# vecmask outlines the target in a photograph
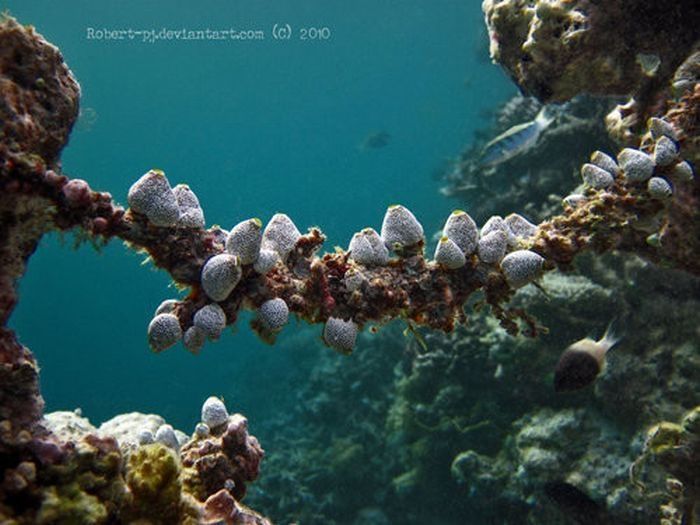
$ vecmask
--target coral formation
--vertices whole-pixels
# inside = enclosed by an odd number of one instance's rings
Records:
[[[667,82],[689,54],[698,36],[697,29],[690,20],[700,20],[700,7],[691,0],[683,0],[672,5],[641,0],[617,0],[599,3],[582,0],[567,1],[559,0],[484,0],[483,8],[489,33],[491,57],[505,68],[516,83],[529,93],[544,101],[565,101],[582,92],[597,94],[627,94]],[[655,70],[639,63],[651,55],[659,65]]]
[[[325,238],[317,227],[303,235],[287,215],[276,213],[265,226],[254,218],[229,230],[207,225],[196,195],[186,184],[172,187],[163,171],[150,169],[128,191],[128,211],[84,180],[63,175],[58,159],[78,112],[79,87],[58,51],[33,30],[6,18],[0,24],[0,125],[0,362],[0,452],[4,458],[0,518],[19,523],[147,521],[197,523],[269,523],[240,502],[258,475],[263,452],[242,414],[230,415],[219,401],[208,399],[193,437],[187,439],[164,421],[148,418],[126,430],[94,429],[76,414],[43,418],[35,359],[5,325],[17,301],[17,282],[44,232],[76,228],[96,243],[119,237],[168,272],[177,285],[191,290],[187,298],[162,302],[147,329],[148,343],[158,353],[181,340],[194,353],[236,321],[242,308],[259,312],[252,328],[270,342],[291,314],[311,323],[324,323],[323,341],[341,353],[350,353],[359,341],[367,345],[363,327],[403,318],[418,341],[420,325],[452,334],[425,336],[432,349],[423,343],[397,379],[399,396],[384,408],[384,423],[406,446],[399,461],[378,469],[398,508],[417,496],[436,509],[446,500],[429,473],[455,481],[451,494],[459,501],[448,513],[471,503],[487,519],[494,517],[483,501],[504,502],[511,518],[527,511],[535,521],[555,523],[541,496],[542,487],[572,487],[624,522],[638,518],[633,498],[624,486],[624,458],[630,458],[629,430],[610,422],[610,414],[623,406],[632,417],[651,419],[641,403],[652,397],[653,372],[642,363],[626,363],[650,384],[615,381],[615,371],[596,382],[597,410],[583,410],[585,401],[564,412],[546,398],[539,379],[554,354],[546,348],[524,353],[494,325],[485,337],[465,327],[467,305],[477,290],[507,333],[537,335],[543,331],[530,314],[545,310],[552,325],[578,299],[578,311],[586,312],[585,294],[597,294],[609,311],[613,301],[593,283],[559,284],[544,274],[557,268],[567,270],[585,252],[623,251],[700,276],[700,182],[691,165],[699,159],[700,86],[677,68],[690,54],[698,29],[682,19],[698,20],[697,5],[683,0],[675,10],[636,1],[609,3],[487,0],[483,3],[495,58],[505,66],[519,85],[544,101],[562,101],[582,92],[635,95],[635,100],[611,113],[607,122],[624,144],[616,159],[597,150],[580,170],[585,188],[567,197],[563,211],[547,220],[533,214],[536,224],[507,210],[491,210],[480,232],[468,213],[456,211],[447,220],[433,261],[424,258],[424,229],[416,217],[402,205],[389,206],[379,233],[369,227],[352,238],[349,250],[317,255]],[[661,424],[648,435],[644,458],[654,456],[675,477],[675,498],[665,511],[669,521],[695,512],[697,409],[679,425]],[[363,483],[361,465],[372,454],[370,432],[360,428],[365,442],[334,435],[325,458],[349,487]],[[497,411],[497,393],[479,399],[480,385],[505,377],[516,385],[506,410]],[[680,381],[664,403],[687,410],[690,386]],[[674,75],[683,82],[681,95],[659,103],[664,83]],[[554,302],[548,307],[526,285],[542,278]],[[638,353],[663,360],[665,353],[646,343]],[[389,518],[367,507],[357,514],[380,522]],[[675,360],[691,363],[694,350],[679,347]],[[555,121],[541,130],[541,144],[558,129]],[[430,517],[409,512],[408,522],[425,522]],[[538,410],[524,409],[524,399],[541,401]],[[601,449],[609,452],[609,465],[597,464]],[[458,384],[466,377],[476,381],[469,391]],[[332,501],[319,505],[319,512],[332,513]],[[634,393],[616,396],[622,383]],[[477,312],[485,326],[494,321]],[[462,351],[473,342],[479,352]],[[651,115],[646,134],[640,126]],[[635,8],[637,17],[622,16]]]

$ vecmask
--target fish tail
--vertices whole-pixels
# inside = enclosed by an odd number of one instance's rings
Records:
[[[545,104],[535,117],[534,122],[536,123],[540,130],[544,130],[546,128],[554,121],[554,112]]]
[[[616,332],[617,319],[613,319],[608,325],[605,332],[600,340],[601,345],[605,348],[606,353],[614,346],[619,343],[623,336]]]

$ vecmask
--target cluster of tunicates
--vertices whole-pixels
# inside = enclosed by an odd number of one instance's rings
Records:
[[[437,245],[434,258],[436,263],[449,270],[455,270],[464,266],[475,254],[478,262],[489,266],[498,265],[511,288],[519,288],[538,278],[541,274],[544,260],[540,255],[529,250],[519,249],[522,242],[536,235],[537,227],[521,215],[515,213],[508,215],[505,219],[499,216],[491,216],[479,230],[474,220],[463,210],[455,210],[448,218],[443,228],[443,234]]]
[[[284,263],[302,235],[291,219],[285,214],[274,214],[263,231],[261,220],[255,218],[247,219],[237,224],[227,233],[224,251],[207,259],[202,266],[200,280],[203,291],[212,302],[204,306],[194,313],[192,324],[184,330],[175,312],[178,302],[174,300],[164,301],[158,308],[148,328],[148,340],[152,349],[157,352],[167,349],[183,338],[184,346],[190,351],[197,353],[207,340],[218,340],[227,323],[226,315],[219,303],[225,301],[235,289],[242,278],[245,266],[252,266],[257,273],[266,274],[279,263]],[[204,228],[204,216],[196,196],[187,185],[181,184],[172,189],[164,173],[159,170],[150,170],[129,189],[128,200],[133,212],[144,215],[152,225],[163,227]],[[259,316],[264,326],[273,332],[279,331],[287,322],[289,310],[282,298],[272,298],[260,306]]]
[[[519,249],[522,243],[536,234],[538,227],[519,214],[512,214],[504,218],[497,216],[491,217],[480,230],[473,219],[464,211],[456,210],[448,217],[437,245],[434,257],[436,264],[447,270],[457,270],[465,266],[472,256],[476,256],[479,263],[500,267],[509,285],[513,288],[519,288],[541,276],[544,260],[540,255],[529,250]],[[348,248],[348,258],[358,264],[368,268],[388,265],[391,251],[400,258],[415,253],[415,247],[421,247],[424,240],[423,228],[411,211],[400,205],[393,205],[388,208],[384,217],[380,234],[371,228],[366,228],[353,235]],[[326,323],[323,334],[324,340],[328,345],[342,353],[352,352],[359,328],[352,320],[330,317]],[[350,267],[344,279],[347,289],[354,292],[366,280],[361,271]]]
[[[693,167],[679,157],[678,135],[671,123],[659,118],[650,118],[648,125],[650,134],[654,144],[653,153],[649,154],[635,148],[625,148],[618,153],[617,160],[598,150],[592,154],[589,163],[585,163],[581,169],[581,175],[585,186],[598,190],[604,190],[613,186],[616,180],[620,179],[630,184],[645,183],[646,191],[650,198],[663,201],[673,196],[673,183],[688,181],[694,179]],[[575,208],[587,200],[583,194],[571,194],[564,199],[564,205]]]
[[[204,214],[197,197],[186,184],[180,184],[172,188],[163,171],[152,168],[130,187],[127,198],[131,210],[145,216],[152,225],[163,227],[204,228],[205,223]]]

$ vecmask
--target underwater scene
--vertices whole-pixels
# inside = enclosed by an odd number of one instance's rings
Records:
[[[700,4],[695,0],[457,0],[246,2],[241,0],[165,1],[0,0],[0,524],[579,525],[690,525],[700,522],[700,63]]]

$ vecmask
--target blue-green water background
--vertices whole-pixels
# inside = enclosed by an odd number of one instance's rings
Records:
[[[172,184],[186,181],[200,198],[208,223],[228,228],[244,218],[258,216],[265,220],[278,210],[288,213],[302,229],[319,224],[328,237],[326,249],[346,244],[353,232],[368,225],[378,228],[386,205],[400,201],[419,217],[428,233],[436,231],[455,204],[439,194],[434,172],[469,141],[483,113],[516,92],[498,68],[488,61],[480,2],[466,0],[247,2],[236,0],[180,3],[147,1],[16,1],[0,2],[0,6],[59,46],[82,86],[82,106],[97,116],[78,124],[63,155],[63,168],[70,176],[88,179],[93,187],[110,193],[123,204],[130,184],[152,166],[164,169]],[[160,301],[178,295],[164,272],[141,266],[142,257],[114,241],[99,254],[88,245],[72,251],[69,236],[63,246],[56,235],[45,236],[20,285],[21,299],[10,324],[35,353],[42,368],[42,389],[49,411],[80,407],[95,424],[125,411],[156,412],[187,432],[198,418],[202,401],[209,395],[224,395],[230,410],[245,412],[263,443],[266,437],[255,429],[281,414],[285,398],[312,363],[298,359],[304,348],[270,347],[258,341],[243,320],[217,344],[209,344],[199,356],[190,355],[179,346],[157,356],[147,350],[145,328]],[[86,29],[229,28],[264,29],[266,40],[247,42],[198,41],[145,43],[86,40]],[[329,27],[332,37],[326,42],[301,42],[296,37],[301,27]],[[365,150],[358,147],[369,133],[384,130],[392,135],[386,148]],[[289,23],[296,35],[289,41],[274,41],[269,34],[274,23]],[[279,339],[293,341],[293,331],[319,329],[291,324]]]

